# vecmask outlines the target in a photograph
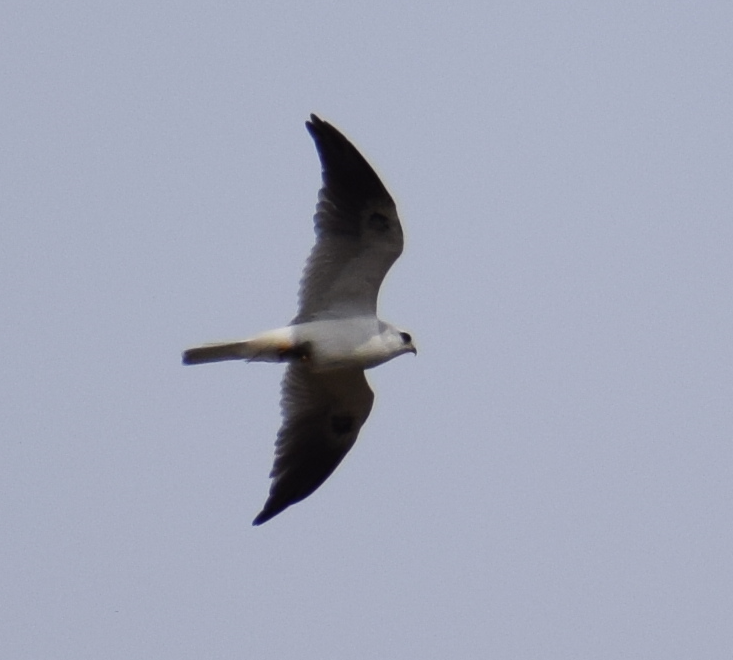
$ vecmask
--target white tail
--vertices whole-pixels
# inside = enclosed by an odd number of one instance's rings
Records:
[[[302,356],[292,341],[292,332],[290,327],[269,331],[250,339],[232,342],[222,342],[202,345],[185,350],[182,355],[183,364],[189,365],[231,360],[265,361],[270,362],[280,362],[297,358]]]
[[[198,364],[228,360],[251,359],[250,351],[247,340],[238,342],[232,342],[209,344],[188,349],[183,352],[182,357],[183,364]]]

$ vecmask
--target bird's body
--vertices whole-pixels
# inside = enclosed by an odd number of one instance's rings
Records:
[[[246,340],[209,344],[187,350],[184,354],[185,364],[193,364],[240,359],[249,361],[280,362],[307,361],[311,370],[320,372],[348,368],[370,369],[412,350],[411,344],[404,341],[404,333],[374,317],[355,317],[328,321],[314,321],[291,325],[262,333]]]
[[[254,524],[263,523],[316,490],[334,470],[353,445],[370,412],[374,398],[363,372],[407,352],[416,352],[410,334],[378,319],[376,314],[377,298],[382,279],[402,251],[403,237],[394,202],[372,168],[347,139],[332,126],[313,115],[306,125],[316,143],[323,170],[323,181],[315,216],[316,243],[308,260],[301,283],[299,312],[291,324],[244,340],[203,345],[183,352],[183,364],[196,364],[226,360],[289,362],[282,388],[283,423],[277,437],[270,496]]]

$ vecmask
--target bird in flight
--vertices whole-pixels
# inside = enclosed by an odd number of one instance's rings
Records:
[[[371,166],[345,136],[333,126],[312,114],[305,126],[315,143],[322,167],[322,182],[314,217],[316,242],[308,258],[300,284],[298,313],[289,325],[244,340],[201,345],[182,352],[184,365],[230,360],[288,362],[281,389],[282,425],[277,435],[269,498],[252,523],[258,526],[314,492],[332,473],[356,441],[359,432],[371,411],[374,395],[363,372],[408,352],[417,354],[410,334],[377,318],[377,296],[384,277],[403,250],[403,234],[394,201]]]

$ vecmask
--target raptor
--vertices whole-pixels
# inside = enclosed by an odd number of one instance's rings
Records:
[[[333,126],[312,114],[305,126],[313,139],[322,165],[322,182],[314,217],[316,240],[301,278],[298,313],[288,325],[243,340],[206,344],[183,351],[183,363],[188,365],[229,360],[288,362],[282,385],[281,405],[283,421],[277,436],[269,497],[252,524],[260,525],[314,492],[332,473],[352,447],[371,410],[374,396],[364,372],[405,353],[417,353],[411,334],[377,318],[377,297],[384,277],[403,250],[403,233],[394,201],[371,166],[345,136]]]

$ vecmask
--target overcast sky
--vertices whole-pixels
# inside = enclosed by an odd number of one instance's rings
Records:
[[[520,660],[731,659],[733,650],[733,5],[729,1],[513,2],[37,2],[5,0],[0,25],[0,430],[0,635],[3,657],[19,660],[490,658]],[[279,411],[280,365],[231,363],[182,368],[180,351],[199,342],[243,337],[287,323],[295,313],[298,278],[313,241],[312,215],[320,182],[320,163],[303,123],[312,111],[344,130],[380,173],[398,203],[406,235],[405,252],[384,283],[380,316],[412,332],[419,350],[369,372],[377,401],[353,451],[322,489],[258,529],[250,524],[266,499]]]

